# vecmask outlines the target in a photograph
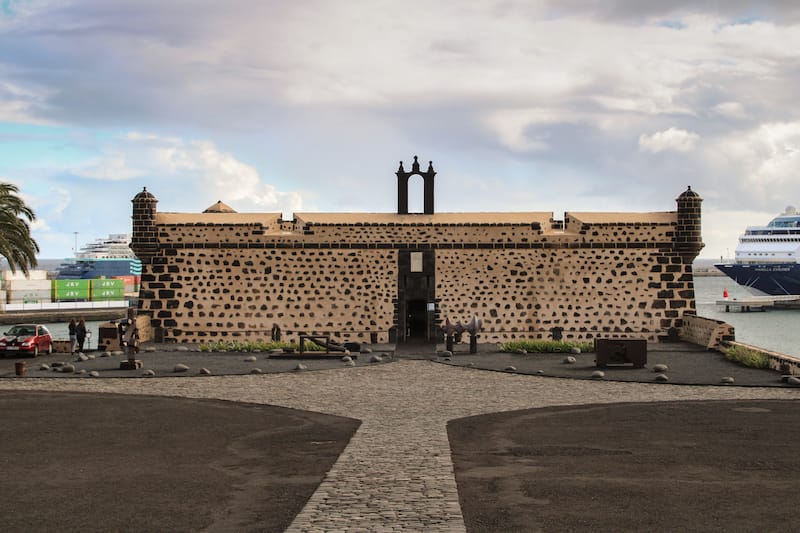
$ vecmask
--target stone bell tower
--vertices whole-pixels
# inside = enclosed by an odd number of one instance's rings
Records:
[[[424,172],[420,171],[418,158],[415,154],[411,172],[405,172],[402,160],[396,173],[398,180],[398,214],[409,214],[408,209],[408,181],[411,176],[418,175],[422,177],[424,181],[424,214],[434,214],[434,178],[436,174],[430,160],[428,169]]]

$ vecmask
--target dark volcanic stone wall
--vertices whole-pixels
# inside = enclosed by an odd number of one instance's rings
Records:
[[[334,333],[339,339],[370,341],[370,332],[383,332],[376,340],[386,343],[393,320],[397,273],[396,250],[384,250],[220,249],[180,249],[173,255],[155,260],[141,280],[148,294],[144,294],[142,310],[153,312],[153,326],[169,332],[163,340],[197,341],[227,338],[269,339],[272,324],[278,324],[286,336],[294,338],[301,333]]]
[[[590,339],[600,336],[643,336],[652,340],[672,327],[679,327],[684,311],[694,311],[694,296],[690,265],[683,265],[678,257],[670,257],[645,249],[604,249],[583,248],[552,250],[479,250],[439,251],[437,255],[436,290],[441,317],[464,322],[475,316],[484,319],[482,341],[501,341],[513,338],[550,338],[552,327],[563,328],[564,339]]]

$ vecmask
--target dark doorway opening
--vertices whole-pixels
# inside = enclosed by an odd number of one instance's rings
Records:
[[[424,341],[428,340],[428,314],[426,300],[412,300],[407,302],[407,318],[406,322],[407,328],[407,337],[409,340]]]

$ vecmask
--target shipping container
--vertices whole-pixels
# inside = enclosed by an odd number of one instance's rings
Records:
[[[48,289],[46,290],[21,290],[7,291],[8,303],[48,303],[52,301],[52,291]]]
[[[125,296],[123,286],[118,288],[102,289],[93,289],[91,293],[91,301],[123,300]]]
[[[114,276],[110,279],[119,279],[123,280],[125,286],[135,284],[135,280],[136,276],[130,275],[126,276]]]
[[[57,301],[84,301],[89,299],[90,295],[90,285],[89,280],[79,279],[71,280],[53,280],[53,299]]]
[[[3,288],[7,291],[28,291],[26,290],[39,291],[43,290],[52,291],[52,282],[46,279],[38,280],[29,280],[23,279],[21,280],[13,280],[5,281]]]
[[[19,269],[15,273],[10,270],[4,270],[2,273],[2,279],[4,282],[9,281],[36,280],[47,280],[47,270],[31,270],[27,276]]]
[[[97,290],[106,289],[111,289],[113,290],[118,289],[122,290],[124,287],[124,280],[120,279],[115,279],[94,279],[90,280],[91,290],[93,292]]]

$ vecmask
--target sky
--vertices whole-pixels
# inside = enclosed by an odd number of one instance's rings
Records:
[[[127,0],[0,0],[0,181],[15,183],[38,217],[32,229],[43,258],[65,258],[90,240],[131,230],[131,199],[145,187],[157,197],[159,212],[200,212],[220,199],[240,212],[280,212],[289,220],[294,212],[396,212],[396,170],[401,159],[408,170],[414,155],[436,168],[436,211],[546,211],[561,219],[567,211],[674,211],[676,197],[690,186],[703,197],[703,258],[730,257],[745,226],[765,224],[788,205],[800,205],[800,106],[796,103],[800,76],[800,3],[795,1],[529,0],[350,1]],[[422,210],[421,181],[413,184],[409,208]]]

